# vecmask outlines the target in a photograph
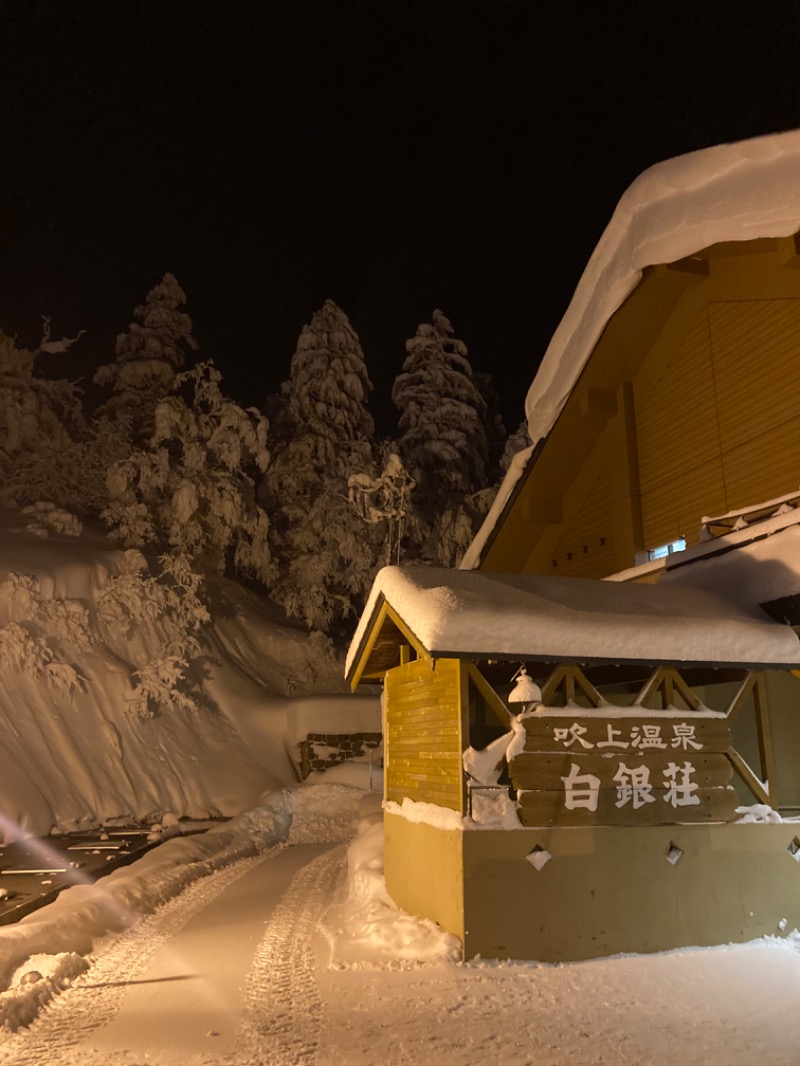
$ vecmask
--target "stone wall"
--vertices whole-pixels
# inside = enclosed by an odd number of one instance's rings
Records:
[[[300,762],[302,779],[307,778],[312,771],[324,771],[352,759],[358,758],[368,761],[370,748],[374,753],[373,758],[376,765],[382,765],[383,759],[382,745],[383,737],[381,733],[361,732],[352,734],[332,733],[309,733],[306,739],[300,742]]]

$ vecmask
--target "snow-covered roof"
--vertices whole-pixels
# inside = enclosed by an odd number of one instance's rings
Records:
[[[656,164],[640,175],[623,196],[586,267],[565,314],[553,336],[525,400],[529,433],[534,445],[549,433],[608,322],[637,284],[645,267],[680,260],[716,243],[788,236],[800,231],[800,129],[697,151]],[[501,513],[502,506],[488,516],[461,564],[465,569],[478,565],[481,552]],[[499,491],[505,502],[520,477],[520,471],[511,469]]]
[[[352,676],[383,601],[388,603],[426,651],[436,657],[496,658],[555,661],[793,666],[800,665],[800,641],[789,627],[770,621],[758,607],[732,604],[711,593],[678,586],[625,584],[574,578],[412,567],[387,567],[379,572],[347,657],[346,674]]]
[[[752,609],[754,605],[800,595],[800,514],[777,516],[754,526],[719,537],[671,557],[659,582],[658,588],[692,588],[708,592],[738,609]]]
[[[639,281],[644,267],[680,260],[718,242],[789,236],[800,230],[800,129],[692,152],[654,165],[639,176],[623,195],[580,280],[572,300],[551,341],[525,402],[530,436],[534,443],[549,432],[607,322]]]

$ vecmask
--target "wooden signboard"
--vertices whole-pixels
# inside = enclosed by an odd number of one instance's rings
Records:
[[[730,744],[730,727],[726,715],[696,712],[643,712],[606,717],[601,711],[585,712],[578,708],[570,712],[557,711],[532,714],[522,719],[527,734],[525,750],[531,752],[565,751],[606,753],[637,752],[673,752],[677,754],[701,752],[725,752]]]
[[[634,710],[606,718],[599,712],[582,713],[577,710],[536,713],[522,720],[526,729],[525,750],[510,762],[510,775],[518,794],[520,819],[525,826],[647,825],[729,821],[736,819],[737,794],[729,784],[733,769],[725,754],[730,744],[729,724],[725,716],[690,712],[638,713]]]

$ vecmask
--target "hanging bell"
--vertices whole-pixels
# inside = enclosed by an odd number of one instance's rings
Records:
[[[541,702],[542,695],[540,687],[530,678],[525,667],[522,665],[515,675],[515,686],[508,697],[508,703],[532,703]]]

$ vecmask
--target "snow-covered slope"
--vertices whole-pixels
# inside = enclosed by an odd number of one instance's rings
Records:
[[[282,787],[296,780],[287,742],[286,717],[291,695],[341,689],[340,667],[325,661],[319,645],[285,623],[270,605],[234,582],[218,581],[212,587],[211,622],[199,631],[200,653],[191,658],[181,698],[171,703],[150,699],[148,712],[136,698],[137,673],[161,657],[177,636],[174,620],[146,597],[138,577],[148,565],[139,553],[117,551],[100,533],[76,536],[31,529],[31,519],[21,513],[0,514],[0,837],[71,829],[113,818],[145,819],[167,811],[194,818],[237,813],[252,805],[266,789]]]

